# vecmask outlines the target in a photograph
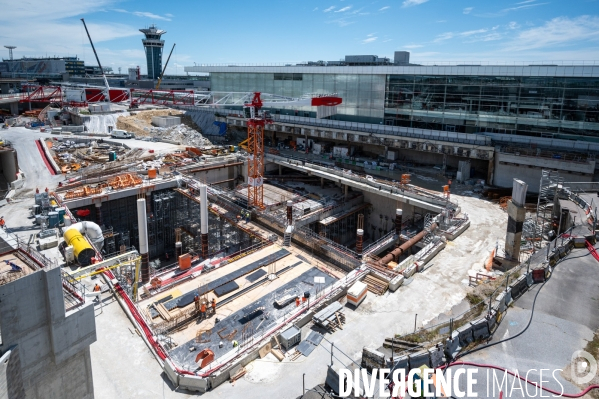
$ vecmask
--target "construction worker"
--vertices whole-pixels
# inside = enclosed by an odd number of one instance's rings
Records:
[[[194,297],[194,304],[196,312],[198,312],[200,309],[199,299],[199,295],[196,293]]]
[[[99,295],[101,291],[101,287],[96,283],[93,289],[93,292],[99,294],[95,297],[94,301],[96,301],[100,302],[100,295]]]
[[[0,216],[0,228],[5,229],[6,226],[5,221],[3,216]]]
[[[213,314],[216,314],[216,299],[214,298],[213,297],[211,305],[212,307]]]
[[[232,343],[233,343],[233,347],[237,347],[239,345],[237,341],[235,340],[233,340]]]
[[[300,304],[300,300],[299,296],[295,298],[296,306],[297,308]]]
[[[206,304],[203,300],[201,303],[200,312],[200,319],[203,319],[205,317],[206,313]]]

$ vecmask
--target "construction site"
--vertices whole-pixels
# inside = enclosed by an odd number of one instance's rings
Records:
[[[375,134],[364,126],[343,130],[332,122],[346,99],[334,92],[289,97],[256,91],[228,92],[159,89],[165,71],[152,65],[153,88],[111,88],[103,74],[104,86],[92,87],[33,85],[19,95],[2,97],[14,115],[5,117],[0,150],[3,215],[0,220],[0,364],[4,365],[0,386],[14,397],[159,397],[189,397],[199,394],[240,397],[331,398],[339,396],[340,369],[404,369],[450,367],[464,349],[480,345],[506,326],[507,308],[549,280],[556,266],[576,250],[596,258],[596,183],[586,180],[593,173],[576,169],[587,160],[594,171],[594,160],[562,159],[575,165],[566,173],[551,166],[563,160],[552,153],[526,152],[527,156],[545,157],[523,177],[510,175],[508,188],[491,186],[499,171],[490,140],[468,137],[444,145],[416,135],[401,138]],[[408,151],[438,151],[442,164],[401,160],[399,154]],[[319,121],[300,125],[270,112],[275,109],[295,110],[295,116]],[[599,328],[591,316],[580,338]],[[35,312],[20,303],[19,290],[29,297]],[[165,33],[153,27],[142,30],[149,38]],[[570,173],[584,175],[585,181],[567,181]],[[59,379],[49,395],[42,388]],[[566,379],[567,389],[582,388]],[[589,297],[579,299],[585,310]],[[44,360],[37,367],[35,352]],[[519,165],[503,161],[503,168]]]

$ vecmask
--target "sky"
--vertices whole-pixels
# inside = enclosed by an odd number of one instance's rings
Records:
[[[330,61],[343,59],[345,55],[376,55],[393,59],[393,51],[410,50],[412,63],[453,62],[478,62],[599,61],[599,0],[325,0],[194,1],[136,0],[0,0],[0,46],[15,45],[14,58],[42,56],[77,56],[90,65],[97,65],[80,19],[84,17],[103,66],[111,66],[115,72],[139,65],[146,74],[146,62],[139,29],[154,24],[166,31],[163,64],[173,44],[177,44],[167,69],[166,74],[184,74],[184,66],[200,64],[281,64],[321,60]],[[2,58],[8,58],[8,50],[0,47]]]

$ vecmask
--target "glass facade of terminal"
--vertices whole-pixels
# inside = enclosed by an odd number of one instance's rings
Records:
[[[343,104],[338,107],[338,114],[333,117],[334,119],[370,123],[379,123],[383,121],[385,104],[385,75],[320,74],[276,73],[216,73],[211,73],[211,90],[215,92],[251,92],[255,91],[288,97],[296,98],[309,94],[330,94],[335,93],[343,99]],[[299,107],[276,110],[276,112],[284,114],[315,117],[316,113],[314,107]]]
[[[468,133],[487,132],[521,134],[544,137],[569,138],[568,135],[599,136],[599,78],[516,77],[387,75],[385,106],[385,124]]]
[[[310,93],[318,94],[335,93],[344,99],[333,119],[467,133],[489,132],[572,139],[572,135],[599,138],[599,78],[496,76],[442,76],[365,74],[270,73],[230,73],[212,72],[211,77],[211,90],[217,92],[233,92],[256,91],[297,98]],[[300,107],[296,109],[280,109],[278,113],[314,117],[316,112],[310,107]]]

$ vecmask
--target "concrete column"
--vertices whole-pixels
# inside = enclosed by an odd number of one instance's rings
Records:
[[[96,212],[96,222],[100,227],[102,224],[102,217],[101,206],[102,206],[101,202],[97,202],[96,204],[95,202]]]
[[[363,229],[359,229],[357,230],[356,245],[356,251],[360,258],[362,257],[363,243],[363,239],[364,231]]]
[[[175,244],[175,257],[177,260],[180,258],[178,257],[182,255],[182,242],[178,241]]]
[[[293,203],[290,199],[288,202],[287,200],[287,217],[288,225],[291,225],[293,221],[292,208]]]
[[[200,222],[201,242],[201,246],[202,256],[205,260],[208,256],[208,208],[207,189],[207,185],[200,185],[200,203],[201,209]]]
[[[344,190],[344,200],[347,200],[349,188],[349,185],[345,185]]]
[[[10,105],[10,111],[12,115],[18,115],[18,107],[19,103],[17,102],[11,102]]]
[[[321,177],[320,181],[321,187],[322,188],[324,188],[324,178]]]
[[[146,200],[143,198],[137,200],[138,231],[139,233],[139,250],[141,257],[141,282],[145,283],[149,282],[150,278],[149,261],[149,255],[147,225]]]
[[[505,243],[505,249],[506,257],[517,261],[519,258],[522,230],[526,214],[525,203],[525,199],[528,185],[522,181],[514,178],[512,196],[512,200],[509,200],[507,209],[508,217],[507,233]]]
[[[398,237],[399,238],[401,234],[402,218],[403,214],[403,210],[401,209],[396,209],[395,229],[395,233]]]
[[[279,176],[282,176],[282,166],[280,165],[278,166],[279,172]]]
[[[144,195],[146,195],[146,212],[147,216],[149,213],[150,215],[152,214],[151,201],[151,192],[148,192]]]

